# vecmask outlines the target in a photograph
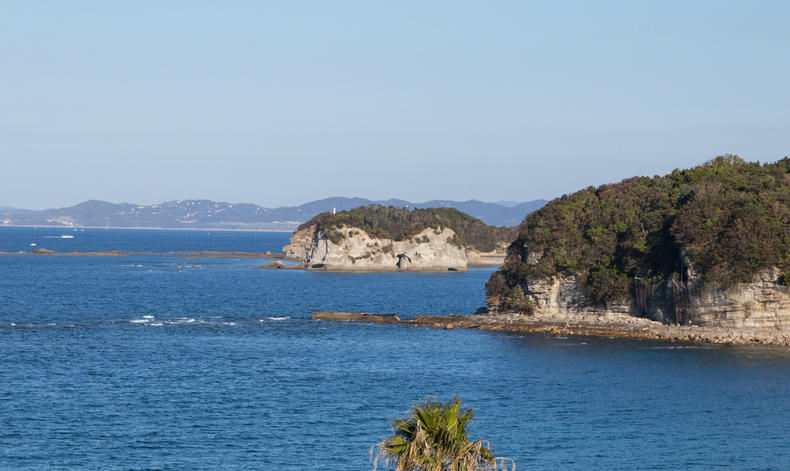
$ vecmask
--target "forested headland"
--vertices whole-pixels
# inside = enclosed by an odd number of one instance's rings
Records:
[[[687,170],[676,170],[665,176],[628,178],[619,183],[590,187],[556,199],[526,217],[509,249],[504,266],[491,277],[486,287],[488,298],[502,309],[530,311],[530,305],[522,289],[524,280],[545,278],[557,275],[571,275],[593,303],[603,304],[610,301],[633,299],[634,278],[660,280],[681,279],[684,266],[691,266],[705,284],[715,283],[723,287],[750,282],[760,270],[775,267],[783,272],[779,282],[786,285],[790,282],[790,157],[771,163],[747,162],[736,156],[726,155]]]

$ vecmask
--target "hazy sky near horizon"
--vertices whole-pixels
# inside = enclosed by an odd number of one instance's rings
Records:
[[[0,3],[0,205],[39,209],[70,205],[90,198],[147,204],[176,199],[201,198],[275,206],[299,203],[328,196],[397,197],[417,201],[433,199],[528,200],[554,197],[583,187],[692,166],[727,152],[752,160],[773,161],[790,153],[790,40],[787,34],[790,2],[663,1],[659,2],[510,2],[359,2],[26,1]]]

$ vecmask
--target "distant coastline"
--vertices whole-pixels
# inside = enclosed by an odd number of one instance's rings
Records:
[[[73,251],[71,252],[60,252],[51,250],[43,247],[39,247],[34,250],[25,252],[21,251],[14,252],[0,251],[0,255],[17,255],[40,256],[115,256],[138,255],[171,255],[197,257],[245,257],[260,258],[270,260],[280,260],[284,259],[284,255],[280,253],[274,253],[270,251],[261,252],[239,251],[221,251],[209,250],[187,251],[168,251],[168,252],[156,251],[105,250],[84,252]]]
[[[482,220],[490,225],[512,227],[518,225],[527,214],[544,205],[546,200],[534,200],[510,206],[473,200],[464,201],[435,200],[418,203],[396,199],[374,201],[362,198],[331,197],[325,199],[312,201],[296,206],[264,207],[249,203],[232,203],[208,200],[178,200],[149,205],[126,203],[114,203],[98,200],[90,200],[69,207],[34,210],[0,207],[0,225],[29,226],[60,225],[67,227],[166,228],[189,228],[218,227],[247,230],[282,230],[291,231],[320,213],[348,210],[372,204],[393,206],[401,208],[413,209],[434,207],[455,208]]]
[[[32,225],[10,224],[0,224],[0,228],[5,227],[32,228],[51,228],[67,230],[74,229],[102,229],[135,230],[157,230],[180,231],[217,231],[240,232],[265,232],[288,233],[292,233],[294,230],[278,229],[250,228],[243,229],[222,227],[224,228],[204,227],[158,227],[136,226],[74,226],[52,225]]]

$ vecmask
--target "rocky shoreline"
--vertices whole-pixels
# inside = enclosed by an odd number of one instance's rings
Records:
[[[449,330],[459,328],[501,332],[535,333],[556,336],[582,336],[616,338],[625,338],[706,344],[745,345],[754,344],[790,346],[790,333],[767,329],[738,329],[692,325],[684,326],[665,324],[647,319],[609,313],[604,316],[573,316],[527,315],[515,313],[497,313],[495,314],[449,315],[422,315],[413,319],[383,322],[379,322],[374,317],[322,319],[330,321],[368,322],[439,328]]]
[[[561,336],[571,335],[578,336],[611,337],[722,344],[761,344],[790,346],[790,333],[769,329],[735,329],[729,328],[691,325],[685,326],[665,324],[647,319],[630,316],[614,316],[610,313],[605,316],[572,317],[568,316],[527,315],[511,313],[500,313],[496,314],[479,314],[464,316],[451,315],[447,316],[420,316],[402,323],[445,329],[464,328],[493,331],[540,333]]]

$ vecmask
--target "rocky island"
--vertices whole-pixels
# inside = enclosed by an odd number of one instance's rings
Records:
[[[516,235],[516,228],[498,228],[490,226],[453,208],[411,209],[371,205],[347,211],[320,214],[298,228],[287,246],[283,250],[287,259],[301,261],[300,268],[336,271],[399,271],[412,270],[435,271],[461,271],[472,265],[499,265],[503,262],[507,245]],[[270,268],[283,268],[279,265]]]
[[[665,176],[631,178],[615,184],[592,187],[555,199],[525,219],[501,269],[493,274],[486,285],[488,307],[495,316],[507,319],[509,324],[585,325],[589,328],[630,325],[652,332],[662,331],[661,326],[679,326],[705,340],[734,339],[788,344],[790,333],[790,157],[768,164],[751,163],[734,156],[724,156],[688,170],[676,170]]]

